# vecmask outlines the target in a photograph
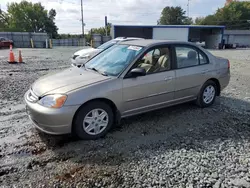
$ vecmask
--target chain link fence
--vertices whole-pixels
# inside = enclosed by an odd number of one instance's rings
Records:
[[[52,39],[52,45],[53,47],[60,46],[85,46],[86,44],[86,40],[83,38],[70,38],[68,39]]]
[[[9,39],[13,41],[14,45],[14,47],[23,48],[33,48],[31,47],[38,48],[45,48],[46,46],[46,40],[50,39],[48,38],[50,37],[46,34],[48,33],[40,33],[22,32],[0,32],[0,37],[8,38]]]
[[[78,38],[58,39],[50,39],[49,35],[46,33],[41,33],[21,32],[0,32],[0,37],[3,37],[12,40],[14,44],[14,47],[21,48],[50,48],[60,46],[86,46],[86,39],[84,38]],[[111,36],[103,36],[96,34],[92,36],[92,43],[94,47],[97,47],[103,43],[107,42],[107,41],[111,40]]]

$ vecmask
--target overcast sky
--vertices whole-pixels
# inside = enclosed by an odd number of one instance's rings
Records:
[[[134,25],[136,24],[155,25],[160,16],[162,9],[166,6],[181,6],[185,10],[187,10],[187,5],[188,0],[83,0],[84,21],[86,25],[85,28],[85,32],[92,28],[104,26],[104,16],[107,15],[108,17],[108,21],[114,24],[125,24]],[[59,29],[59,33],[69,33],[74,34],[81,33],[81,13],[80,0],[32,0],[32,2],[40,2],[48,9],[54,8],[57,13],[56,19],[56,23]],[[190,16],[194,18],[200,16],[205,16],[214,13],[218,8],[223,6],[226,0],[190,0]],[[1,8],[6,11],[7,7],[6,6],[7,2],[19,2],[22,0],[0,0]]]

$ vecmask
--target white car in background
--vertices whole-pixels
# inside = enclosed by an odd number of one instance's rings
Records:
[[[119,37],[114,39],[113,39],[107,42],[96,48],[86,48],[78,51],[73,54],[71,58],[71,62],[73,66],[80,66],[90,58],[102,51],[107,49],[116,44],[122,41],[125,41],[138,40],[143,38],[129,37]]]

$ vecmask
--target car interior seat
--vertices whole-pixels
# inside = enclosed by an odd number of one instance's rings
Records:
[[[193,51],[189,51],[188,54],[188,58],[189,60],[193,60],[197,58],[197,53],[196,52],[192,50]]]
[[[144,68],[146,71],[146,73],[151,72],[153,68],[153,64],[152,55],[145,55],[143,59],[143,62],[138,65],[139,68]]]
[[[167,48],[162,48],[161,51],[161,55],[155,65],[155,69],[154,72],[156,72],[164,70],[170,70],[170,58],[169,49]]]
[[[198,64],[197,54],[198,53],[192,50],[190,51],[189,51],[186,59],[182,62],[181,63],[178,67],[180,68],[182,67],[186,67],[196,65]]]

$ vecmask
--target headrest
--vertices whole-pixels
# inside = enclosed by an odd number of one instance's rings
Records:
[[[167,54],[168,56],[169,52],[169,48],[162,48],[161,51],[161,55],[166,55]]]
[[[189,51],[188,54],[188,59],[196,59],[197,55],[197,52],[193,51]]]

